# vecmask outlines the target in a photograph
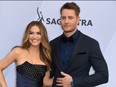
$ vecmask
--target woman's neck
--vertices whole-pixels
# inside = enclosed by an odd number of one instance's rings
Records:
[[[39,52],[39,50],[40,52],[39,47],[29,46],[31,47],[27,50],[34,52]]]

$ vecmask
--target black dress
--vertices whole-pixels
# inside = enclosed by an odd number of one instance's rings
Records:
[[[43,78],[45,75],[46,70],[47,72],[47,67],[45,65],[41,65],[31,64],[30,63],[26,61],[27,62],[25,62],[22,64],[17,66],[16,69],[17,73],[17,77],[16,80],[17,78],[16,83],[17,87],[42,87],[43,85]]]

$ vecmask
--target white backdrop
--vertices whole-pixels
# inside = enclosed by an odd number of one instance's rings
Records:
[[[59,10],[60,12],[60,8],[66,1],[0,1],[0,32],[1,30],[0,37],[0,60],[6,56],[7,54],[14,46],[22,44],[21,43],[23,34],[28,23],[33,20],[36,20],[38,16],[37,15],[37,7],[39,7],[39,12],[40,10],[43,16],[43,23],[44,23],[46,27],[48,32],[49,40],[51,40],[60,35],[61,33],[62,35],[62,30],[60,26],[60,20],[59,22],[60,15]],[[115,24],[116,18],[116,1],[73,1],[75,2],[79,5],[81,9],[81,13],[80,15],[81,19],[78,29],[82,32],[94,38],[99,41],[102,52],[105,58],[108,65],[109,71],[109,82],[106,84],[104,84],[97,87],[116,87],[116,81],[115,83],[116,73],[116,69],[114,68],[116,65],[116,58],[115,60],[116,54],[116,45],[115,47],[116,41],[116,22]],[[4,70],[4,73],[6,81],[7,81],[8,87],[14,87],[15,85],[16,78],[15,73],[15,64],[11,64],[8,68]]]

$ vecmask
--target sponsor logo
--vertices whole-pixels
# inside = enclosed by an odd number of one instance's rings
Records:
[[[44,24],[51,25],[61,25],[60,22],[60,18],[51,18],[53,17],[45,18],[43,16],[42,11],[39,11],[39,6],[37,9],[38,19],[36,20],[41,21],[46,23]],[[92,20],[90,19],[91,20],[84,19],[80,19],[80,23],[79,21],[78,26],[93,26]]]

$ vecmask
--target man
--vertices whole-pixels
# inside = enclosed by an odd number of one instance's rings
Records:
[[[52,72],[51,75],[55,77],[54,78],[53,87],[59,86],[62,87],[92,87],[108,82],[108,70],[106,62],[101,52],[98,41],[80,32],[77,28],[78,22],[79,24],[80,16],[79,18],[80,9],[78,5],[75,4],[77,3],[72,2],[70,3],[66,3],[62,6],[60,10],[61,18],[61,26],[63,30],[63,34],[60,36],[51,41],[51,44],[53,52],[52,58],[53,58],[52,68]],[[95,71],[95,73],[91,75],[89,75],[89,71],[92,66]]]

